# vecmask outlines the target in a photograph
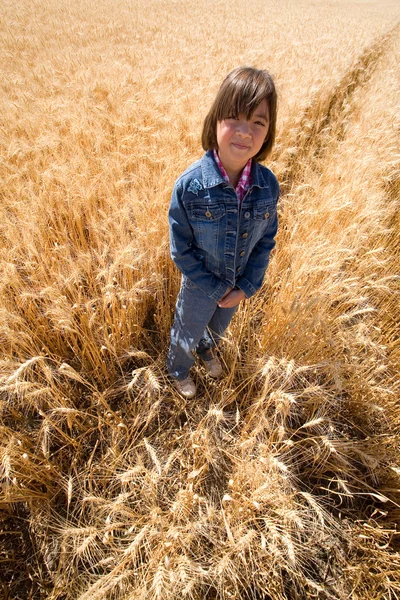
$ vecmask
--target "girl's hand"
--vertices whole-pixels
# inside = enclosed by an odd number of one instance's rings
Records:
[[[238,305],[242,300],[246,298],[245,294],[241,289],[236,289],[230,291],[224,295],[218,303],[219,308],[232,308]]]
[[[222,297],[221,297],[219,302],[221,302],[229,295],[233,288],[232,287],[228,287],[227,291],[226,291]]]

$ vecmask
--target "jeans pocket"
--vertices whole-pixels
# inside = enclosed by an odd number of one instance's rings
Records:
[[[187,277],[183,275],[182,277],[181,286],[183,288],[188,289],[192,289],[197,288],[198,290],[198,286]]]

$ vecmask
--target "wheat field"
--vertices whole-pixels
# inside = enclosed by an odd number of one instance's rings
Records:
[[[4,0],[0,7],[1,46],[0,365],[0,598],[70,600],[338,600],[394,600],[400,598],[400,480],[399,171],[400,6],[391,0],[255,0],[247,10],[239,0],[148,0],[70,0]],[[280,224],[276,246],[262,290],[239,308],[220,350],[226,373],[220,382],[211,381],[199,367],[193,371],[200,391],[194,402],[181,400],[166,377],[164,363],[180,276],[169,257],[167,211],[174,179],[202,154],[200,136],[203,119],[224,76],[240,64],[266,68],[274,75],[279,95],[277,143],[268,164],[281,181]]]

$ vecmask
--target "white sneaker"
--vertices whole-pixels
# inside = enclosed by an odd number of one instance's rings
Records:
[[[175,387],[181,396],[187,399],[191,399],[195,396],[196,392],[196,385],[189,375],[186,379],[182,380],[174,380]]]
[[[222,376],[223,369],[221,363],[217,357],[214,357],[209,360],[202,360],[202,362],[207,373],[210,377],[217,379]]]

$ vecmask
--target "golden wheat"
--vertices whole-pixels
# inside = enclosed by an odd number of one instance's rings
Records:
[[[399,411],[399,249],[398,58],[400,50],[399,12],[397,2],[252,2],[251,15],[238,0],[196,3],[177,0],[73,2],[24,0],[2,3],[1,95],[0,319],[1,495],[0,501],[2,584],[5,598],[164,600],[319,599],[391,600],[400,597],[399,520],[400,516]],[[199,397],[190,404],[178,397],[165,376],[164,363],[179,276],[168,255],[167,209],[173,180],[200,154],[200,132],[203,119],[223,76],[241,63],[269,69],[276,78],[280,97],[278,138],[271,164],[283,187],[277,245],[262,292],[241,307],[221,347],[226,377],[220,382],[209,381],[196,366]]]

